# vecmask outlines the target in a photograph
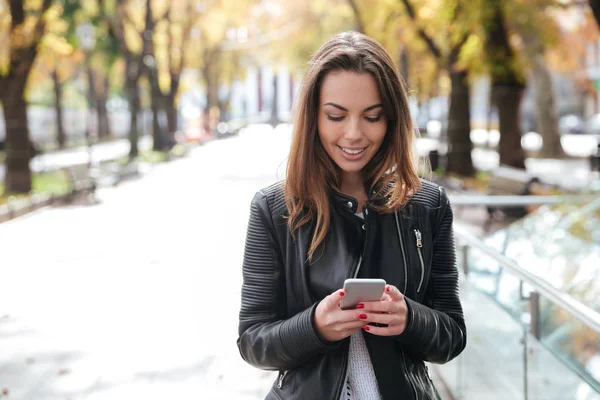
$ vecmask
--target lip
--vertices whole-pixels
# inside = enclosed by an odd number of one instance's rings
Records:
[[[337,146],[339,152],[344,159],[351,161],[355,161],[359,160],[363,157],[364,157],[367,152],[367,150],[369,146],[363,147],[348,147],[344,146],[344,148],[351,150],[357,150],[364,149],[363,151],[357,154],[352,155],[347,153],[342,150],[342,146]]]

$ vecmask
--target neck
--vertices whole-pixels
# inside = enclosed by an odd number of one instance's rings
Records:
[[[365,203],[367,199],[366,190],[364,186],[363,177],[359,171],[354,173],[344,173],[342,176],[342,180],[340,190],[343,194],[353,197],[357,199],[359,203],[359,209],[361,209],[363,204]]]

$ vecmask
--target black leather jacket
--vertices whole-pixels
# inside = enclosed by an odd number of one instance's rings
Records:
[[[244,360],[256,367],[280,372],[266,399],[336,400],[340,398],[348,360],[349,338],[336,342],[326,342],[317,334],[314,323],[314,312],[319,301],[328,294],[342,287],[345,279],[355,274],[362,257],[358,277],[381,277],[404,293],[409,310],[407,326],[403,334],[390,338],[364,334],[383,400],[394,399],[440,399],[423,362],[445,363],[460,355],[466,344],[466,329],[458,292],[458,282],[452,226],[452,211],[443,188],[422,180],[422,189],[396,214],[381,214],[366,208],[364,221],[355,215],[358,201],[339,193],[332,193],[331,225],[321,254],[317,251],[314,263],[306,261],[314,225],[306,224],[300,228],[293,239],[288,229],[282,182],[259,191],[252,202],[243,263],[243,281],[238,346]]]

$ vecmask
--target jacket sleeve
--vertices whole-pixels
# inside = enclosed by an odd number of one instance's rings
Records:
[[[453,233],[453,213],[447,195],[440,187],[440,207],[436,224],[434,228],[433,253],[431,275],[426,296],[422,304],[405,297],[408,308],[408,318],[406,330],[396,338],[410,349],[419,354],[424,361],[442,364],[447,362],[458,356],[466,346],[466,328],[459,296],[459,275],[456,265],[456,257]]]
[[[285,279],[280,248],[277,243],[273,222],[266,197],[259,191],[252,201],[243,260],[243,280],[239,318],[239,336],[237,344],[243,359],[255,367],[267,370],[290,370],[312,357],[328,350],[334,345],[324,342],[317,333],[314,324],[314,314],[317,304],[285,320],[286,308]]]

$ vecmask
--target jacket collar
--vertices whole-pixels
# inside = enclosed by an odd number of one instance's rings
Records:
[[[358,204],[358,200],[355,198],[344,194],[332,188],[330,190],[330,195],[333,200],[333,204],[339,208],[355,213],[357,212]],[[375,189],[371,191],[370,196],[370,201],[375,194],[376,194],[378,189],[382,186],[376,185]],[[387,188],[389,190],[391,190],[392,183],[388,183]],[[380,206],[384,201],[383,199],[377,202]]]
[[[357,212],[358,204],[358,200],[353,197],[344,194],[334,189],[331,189],[331,195],[333,199],[334,205],[342,209],[355,213]]]

